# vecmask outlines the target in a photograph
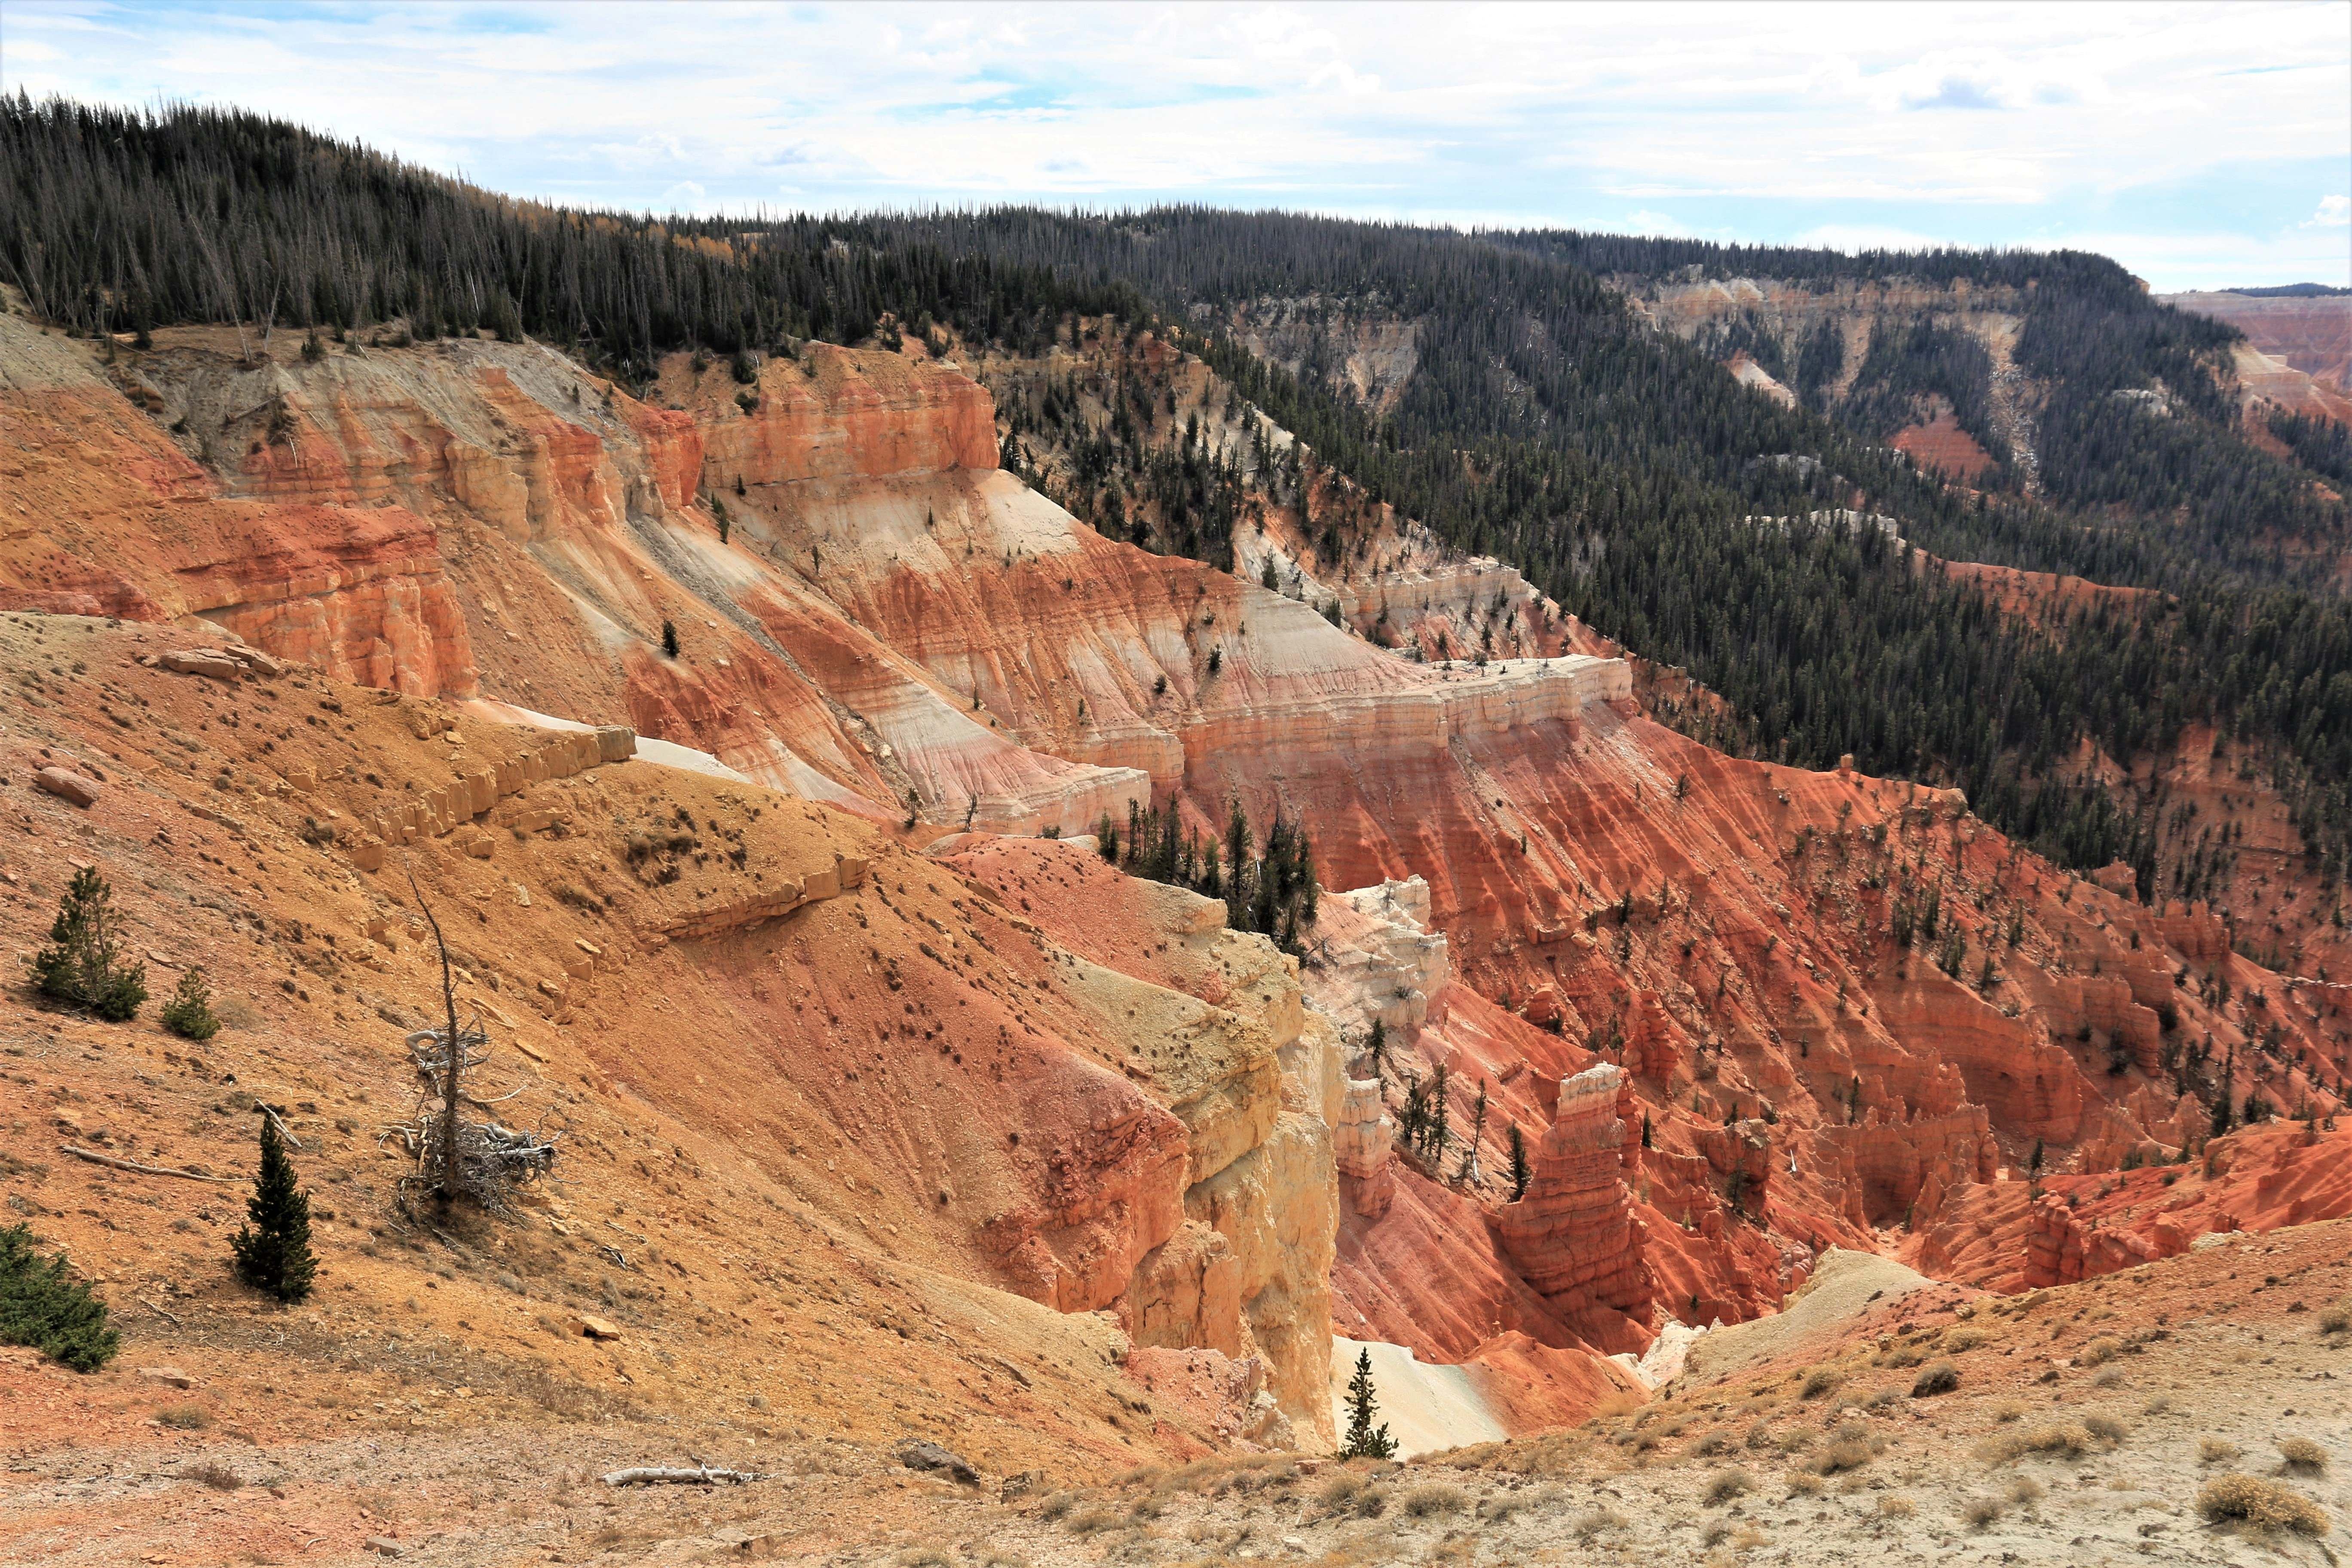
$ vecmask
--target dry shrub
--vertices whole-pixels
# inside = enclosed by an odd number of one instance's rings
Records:
[[[2005,1463],[2030,1454],[2048,1455],[2070,1458],[2080,1457],[2093,1448],[2095,1440],[2084,1423],[2049,1423],[2020,1432],[2002,1435],[1987,1440],[1979,1448],[1980,1455],[1990,1464]]]
[[[1915,1379],[1910,1392],[1913,1398],[1926,1397],[1950,1392],[1958,1388],[1960,1379],[1957,1367],[1949,1360],[1937,1360],[1922,1368]]]
[[[210,1413],[200,1406],[191,1405],[179,1405],[157,1410],[156,1418],[163,1426],[178,1430],[197,1430],[208,1427],[213,1424]]]
[[[2327,1452],[2315,1440],[2299,1436],[2278,1440],[2276,1447],[2288,1470],[2305,1474],[2317,1475],[2326,1473],[2328,1463]]]
[[[2092,1436],[2107,1447],[2112,1448],[2123,1443],[2129,1435],[2129,1427],[2118,1418],[2104,1413],[2094,1413],[2084,1416],[2083,1424]]]
[[[1365,1488],[1363,1479],[1344,1468],[1331,1475],[1318,1490],[1318,1500],[1326,1510],[1334,1513],[1344,1511]]]
[[[1058,1491],[1046,1496],[1041,1502],[1039,1508],[1039,1518],[1050,1521],[1060,1520],[1069,1513],[1076,1500],[1069,1491]]]
[[[1831,1442],[1812,1462],[1812,1468],[1821,1476],[1832,1476],[1860,1468],[1869,1464],[1876,1456],[1876,1450],[1869,1441],[1862,1438],[1840,1437]]]
[[[1579,1540],[1589,1542],[1601,1533],[1621,1531],[1629,1528],[1631,1522],[1624,1515],[1611,1508],[1603,1507],[1586,1513],[1579,1518],[1572,1528]]]
[[[215,1461],[203,1460],[185,1467],[178,1472],[181,1478],[191,1480],[215,1490],[233,1491],[239,1489],[244,1484],[241,1479],[232,1470]]]
[[[1843,1375],[1834,1370],[1825,1367],[1816,1367],[1805,1372],[1800,1389],[1800,1396],[1804,1399],[1817,1398],[1835,1389],[1843,1381]]]
[[[1992,1405],[1990,1412],[1996,1422],[2003,1424],[2014,1423],[2022,1417],[2028,1408],[2021,1403],[2015,1400],[2003,1400]]]
[[[1787,1477],[1787,1483],[1791,1496],[1817,1496],[1823,1489],[1823,1483],[1820,1477],[1808,1472],[1795,1472]]]
[[[2171,1407],[2171,1398],[2168,1395],[2159,1394],[2147,1400],[2143,1407],[2143,1414],[2152,1416],[2167,1413]]]
[[[1729,1451],[1735,1447],[1735,1439],[1727,1432],[1718,1428],[1699,1438],[1687,1451],[1689,1456],[1700,1458],[1712,1457]]]
[[[1468,1498],[1460,1489],[1444,1483],[1429,1482],[1413,1488],[1404,1493],[1400,1500],[1405,1514],[1416,1519],[1423,1519],[1457,1512],[1465,1506]]]
[[[903,1550],[892,1560],[897,1568],[955,1568],[955,1559],[947,1552],[935,1546],[919,1546]]]
[[[2121,1367],[2109,1366],[2099,1371],[2093,1379],[2094,1386],[2102,1389],[2111,1389],[2121,1386],[2126,1383],[2126,1374]]]
[[[1916,1503],[1906,1496],[1898,1494],[1884,1497],[1879,1500],[1878,1510],[1881,1517],[1888,1519],[1906,1519],[1916,1516],[1917,1510]]]
[[[1089,1535],[1116,1528],[1123,1522],[1121,1516],[1101,1509],[1091,1509],[1066,1518],[1066,1528],[1074,1534]]]
[[[2124,1346],[2121,1340],[2113,1336],[2101,1335],[2087,1342],[2074,1358],[2077,1365],[2087,1367],[2100,1366],[2123,1352]]]
[[[2323,1309],[2317,1317],[2317,1330],[2324,1337],[2352,1333],[2352,1297],[2347,1297]]]
[[[1770,1447],[1773,1441],[1773,1433],[1769,1421],[1759,1420],[1751,1426],[1746,1436],[1745,1446],[1748,1449],[1759,1451]]]
[[[1972,1530],[1981,1531],[1999,1520],[2004,1512],[2004,1507],[1999,1500],[1988,1498],[1971,1498],[1963,1504],[1960,1516]]]
[[[1755,1486],[1754,1479],[1744,1468],[1731,1467],[1717,1471],[1710,1479],[1704,1492],[1705,1502],[1709,1506],[1718,1506],[1753,1490]]]
[[[2041,1483],[2030,1477],[2021,1476],[2013,1479],[2008,1490],[2010,1500],[2019,1506],[2029,1506],[2044,1497],[2044,1489]]]
[[[2201,1463],[2211,1464],[2229,1462],[2239,1457],[2241,1450],[2236,1444],[2221,1438],[2207,1436],[2200,1438],[2198,1447],[2199,1458]]]
[[[1941,1346],[1948,1354],[1961,1354],[1977,1348],[1984,1342],[1987,1337],[1982,1331],[1972,1328],[1956,1330],[1946,1335]]]
[[[2318,1505],[2278,1482],[2255,1477],[2231,1474],[2208,1482],[2197,1495],[2197,1508],[2203,1516],[2215,1522],[2240,1521],[2261,1532],[2283,1528],[2315,1537],[2324,1536],[2331,1527],[2329,1516]]]
[[[1475,1510],[1478,1520],[1488,1524],[1506,1524],[1518,1512],[1537,1506],[1537,1500],[1522,1495],[1506,1493],[1486,1497],[1479,1502]]]

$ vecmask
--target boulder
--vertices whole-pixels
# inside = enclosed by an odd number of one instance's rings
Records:
[[[65,768],[52,766],[40,769],[34,778],[37,787],[84,808],[91,806],[99,797],[100,788],[96,782]]]
[[[927,1440],[910,1439],[900,1444],[895,1452],[901,1462],[909,1468],[928,1472],[943,1472],[960,1484],[973,1485],[979,1481],[980,1476],[976,1468],[952,1451]]]
[[[160,657],[161,667],[173,671],[225,680],[235,679],[246,667],[219,650],[209,648],[168,650]]]

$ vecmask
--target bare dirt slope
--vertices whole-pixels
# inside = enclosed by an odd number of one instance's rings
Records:
[[[933,1436],[998,1473],[1195,1454],[1233,1440],[1232,1412],[1159,1400],[1120,1367],[1131,1342],[1112,1315],[1139,1261],[1181,1226],[1191,1131],[1129,1068],[1148,1047],[1171,1079],[1191,1070],[1180,1046],[1128,1033],[1129,1008],[1192,1007],[1191,1032],[1257,1075],[1218,1101],[1259,1126],[1251,1095],[1276,1093],[1248,1016],[1089,964],[1089,982],[1020,914],[854,816],[641,760],[606,763],[578,737],[481,722],[444,703],[342,685],[298,668],[211,678],[140,663],[193,640],[167,629],[23,613],[0,618],[0,655],[17,678],[1,742],[0,933],[20,958],[40,943],[72,871],[90,864],[110,879],[126,946],[160,994],[201,963],[229,1026],[200,1045],[164,1033],[152,1005],[124,1026],[44,1009],[16,984],[0,995],[1,1155],[10,1209],[111,1300],[127,1342],[117,1366],[91,1379],[12,1361],[11,1453],[51,1480],[89,1462],[155,1476],[236,1435],[239,1474],[313,1472],[289,1454],[415,1454],[412,1435],[482,1423],[539,1454],[590,1431],[597,1456],[670,1459],[690,1451],[764,1465],[789,1444],[824,1439],[870,1448]],[[395,1132],[418,1104],[401,1037],[437,1012],[441,974],[422,914],[427,902],[449,935],[459,1007],[488,1027],[502,1117],[562,1135],[557,1176],[511,1225],[403,1208],[394,1186],[411,1164]],[[226,1264],[253,1157],[257,1101],[280,1110],[313,1200],[321,1288],[301,1307],[281,1310],[234,1283]],[[12,1482],[0,1556],[47,1555],[56,1529],[91,1562],[125,1560],[77,1533],[74,1495]],[[363,1518],[348,1497],[303,1518],[320,1552],[421,1527],[444,1503],[404,1494]],[[224,1561],[232,1538],[137,1503],[159,1561]],[[1224,933],[1208,958],[1239,1005],[1260,1006],[1234,963],[1264,948],[1270,998],[1297,993],[1264,942]],[[69,769],[99,790],[87,808],[34,786],[41,767]],[[1324,1397],[1321,1343],[1299,1408],[1311,1437]],[[188,1373],[189,1389],[141,1375],[159,1364]],[[1166,890],[1113,877],[1099,897]]]
[[[726,1490],[604,1489],[593,1472],[642,1454],[641,1426],[529,1428],[475,1409],[392,1442],[380,1429],[301,1412],[281,1374],[258,1412],[185,1433],[143,1426],[144,1413],[169,1401],[226,1408],[223,1389],[162,1390],[129,1373],[91,1380],[11,1363],[0,1373],[11,1407],[74,1425],[75,1441],[13,1448],[5,1508],[15,1560],[68,1563],[359,1562],[358,1531],[397,1531],[412,1561],[433,1563],[784,1562],[875,1564],[1220,1563],[1257,1559],[1325,1564],[1706,1563],[2315,1563],[2340,1560],[2352,1511],[2352,1336],[2322,1329],[2352,1286],[2352,1221],[2231,1240],[2130,1273],[2008,1300],[1943,1288],[1861,1303],[1722,1380],[1695,1373],[1658,1403],[1562,1432],[1466,1449],[1399,1468],[1260,1456],[1090,1474],[1055,1485],[989,1476],[975,1487],[917,1474],[855,1447],[804,1441],[759,1445],[772,1479]],[[2196,1508],[2200,1488],[2232,1476],[2273,1482],[2326,1512],[2320,1535],[2210,1522]],[[1914,1396],[1922,1372],[1948,1362],[1958,1379],[1950,1392]],[[222,1490],[186,1478],[210,1464],[247,1484]],[[2318,1466],[2288,1467],[2282,1443],[2315,1443]],[[685,1447],[719,1436],[679,1425],[659,1434]],[[246,1352],[222,1355],[221,1374],[258,1360]]]

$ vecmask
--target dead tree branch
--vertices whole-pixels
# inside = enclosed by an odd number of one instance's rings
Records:
[[[702,1485],[723,1484],[737,1485],[771,1479],[764,1473],[717,1468],[698,1465],[695,1468],[646,1467],[626,1468],[605,1474],[601,1480],[609,1487],[619,1487],[631,1485],[672,1483]]]
[[[215,1184],[235,1184],[242,1178],[212,1176],[181,1169],[144,1164],[69,1144],[60,1144],[61,1152],[95,1163],[139,1173],[174,1177]]]

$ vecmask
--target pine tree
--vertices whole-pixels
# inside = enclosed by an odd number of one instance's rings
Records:
[[[92,867],[78,870],[63,899],[50,934],[51,946],[42,949],[30,963],[32,984],[40,994],[92,1010],[110,1023],[132,1018],[149,995],[143,980],[144,965],[121,963],[109,884]]]
[[[220,1021],[209,1006],[210,992],[201,965],[191,965],[182,975],[172,998],[164,1004],[159,1017],[168,1031],[182,1037],[199,1042],[210,1039],[221,1028]]]
[[[1449,1068],[1441,1063],[1433,1071],[1429,1116],[1425,1131],[1424,1154],[1430,1163],[1433,1173],[1442,1173],[1442,1162],[1450,1139],[1450,1122],[1448,1115]]]
[[[310,1247],[310,1206],[307,1194],[300,1191],[273,1117],[264,1114],[260,1132],[260,1164],[248,1206],[249,1226],[242,1227],[232,1241],[237,1274],[247,1284],[290,1304],[310,1294],[317,1262]]]
[[[665,655],[674,659],[679,654],[679,643],[677,629],[673,621],[665,619],[662,625],[662,645]]]
[[[1531,1177],[1531,1169],[1524,1136],[1517,1123],[1512,1123],[1509,1133],[1510,1173],[1512,1184],[1512,1201],[1517,1202],[1524,1197]]]
[[[1373,1021],[1367,1046],[1367,1049],[1375,1079],[1381,1079],[1385,1062],[1387,1047],[1386,1033],[1383,1021],[1376,1017]]]
[[[1374,1426],[1377,1406],[1368,1347],[1361,1351],[1347,1393],[1350,1418],[1346,1438],[1338,1457],[1343,1460],[1360,1458],[1381,1459],[1393,1458],[1398,1446],[1384,1423]]]
[[[94,1372],[113,1357],[119,1347],[119,1333],[108,1324],[108,1308],[83,1283],[68,1279],[68,1261],[63,1253],[45,1261],[33,1251],[35,1237],[22,1223],[0,1231],[0,1343],[26,1345],[78,1372]]]

